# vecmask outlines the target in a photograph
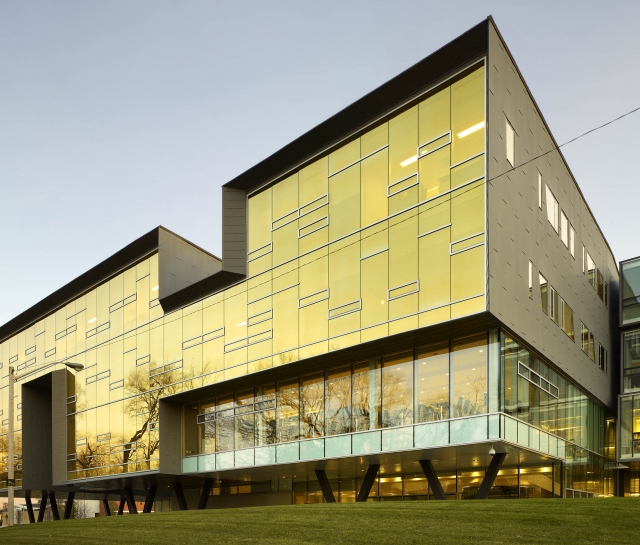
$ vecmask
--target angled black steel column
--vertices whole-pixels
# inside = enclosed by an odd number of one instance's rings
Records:
[[[108,499],[103,499],[102,502],[105,513],[105,516],[111,516],[111,512]]]
[[[125,494],[128,506],[129,513],[130,515],[134,514],[138,514],[137,509],[135,503],[135,499],[131,488],[126,486],[125,490]]]
[[[427,479],[429,485],[436,500],[445,500],[446,496],[441,484],[430,460],[420,460],[420,464],[425,475]]]
[[[25,502],[27,507],[29,522],[31,523],[35,523],[35,519],[33,507],[30,494],[30,490],[25,496]]]
[[[188,507],[184,494],[181,484],[176,482],[175,484],[174,482],[174,489],[176,496],[180,509],[181,510],[188,510]]]
[[[380,464],[371,464],[368,468],[359,492],[356,499],[356,502],[366,502],[372,487],[373,483],[374,483],[380,467]]]
[[[151,485],[148,492],[143,509],[143,513],[151,513],[157,490],[157,485]]]
[[[206,509],[207,504],[209,496],[213,487],[213,479],[208,479],[204,481],[203,488],[199,500],[197,510]]]
[[[124,496],[120,498],[121,499],[118,510],[118,513],[116,513],[120,516],[123,515],[124,511],[125,503],[126,505],[126,500]]]
[[[506,457],[506,453],[496,453],[493,457],[489,466],[486,471],[485,476],[476,495],[476,499],[487,499],[490,490],[501,467]]]
[[[38,522],[43,522],[46,508],[47,505],[48,495],[47,491],[41,491],[41,499],[38,517]]]
[[[50,492],[49,495],[49,500],[51,508],[53,519],[54,520],[60,520],[57,504],[55,496],[55,492]]]
[[[63,516],[63,517],[67,521],[70,517],[73,505],[75,493],[74,492],[70,492],[67,499]]]
[[[336,501],[329,482],[325,471],[318,468],[315,472],[317,478],[326,503],[331,503]]]

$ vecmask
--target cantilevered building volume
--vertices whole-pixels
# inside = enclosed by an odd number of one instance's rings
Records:
[[[2,373],[2,488],[7,479],[8,367],[21,371],[52,361],[71,361],[85,366],[77,373],[57,364],[16,385],[16,461],[17,495],[85,493],[101,498],[155,502],[156,510],[335,501],[552,497],[614,494],[615,477],[615,422],[618,382],[616,373],[619,275],[614,257],[491,17],[223,186],[223,248],[221,261],[163,228],[155,229],[0,328]]]

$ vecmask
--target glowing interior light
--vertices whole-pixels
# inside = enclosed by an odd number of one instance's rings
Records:
[[[417,161],[418,156],[416,155],[413,156],[400,163],[401,167],[405,167]]]
[[[485,127],[485,121],[483,121],[457,134],[458,138],[463,138]]]
[[[242,322],[237,324],[238,327],[245,326],[247,325],[247,322],[245,321]]]
[[[159,286],[157,285],[153,287],[152,290],[153,291],[157,291]]]
[[[96,317],[93,318],[88,321],[88,323],[92,323],[96,321]]]

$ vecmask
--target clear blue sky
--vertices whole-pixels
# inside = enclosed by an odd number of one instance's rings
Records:
[[[550,1],[330,1],[326,2],[152,1],[103,2],[5,0],[0,6],[0,325],[160,223],[213,253],[220,254],[220,186],[309,129],[492,14],[558,142],[564,141],[640,105],[640,2]],[[640,112],[565,148],[564,154],[618,261],[640,254],[636,223],[640,191],[639,171]]]

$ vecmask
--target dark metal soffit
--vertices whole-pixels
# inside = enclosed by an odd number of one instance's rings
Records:
[[[396,105],[403,103],[415,94],[471,60],[488,51],[488,18],[443,47],[323,122],[259,163],[225,184],[226,187],[249,191],[270,180],[285,173],[287,169],[311,157],[317,152],[364,126],[369,122],[382,115]]]
[[[159,300],[165,314],[202,299],[217,292],[230,285],[240,281],[246,278],[243,274],[222,270],[164,298]]]

